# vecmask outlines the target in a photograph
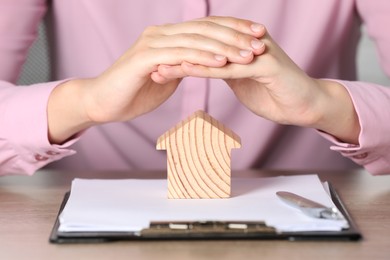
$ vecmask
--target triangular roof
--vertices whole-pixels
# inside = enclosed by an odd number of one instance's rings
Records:
[[[179,131],[184,136],[192,137],[190,133],[191,131],[202,135],[207,134],[217,134],[221,137],[222,135],[225,143],[230,145],[229,149],[236,148],[241,148],[241,141],[239,136],[220,122],[202,110],[198,110],[187,118],[178,123],[158,138],[156,148],[159,150],[166,150],[166,144],[172,136],[176,137]]]

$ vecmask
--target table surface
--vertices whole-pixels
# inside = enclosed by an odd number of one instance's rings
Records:
[[[65,192],[70,189],[71,182],[75,177],[82,178],[102,178],[107,179],[130,178],[166,178],[162,172],[64,172],[43,170],[30,177],[26,176],[14,176],[0,177],[0,259],[158,259],[260,259],[304,259],[308,258],[327,259],[390,259],[390,176],[372,176],[363,170],[336,172],[310,172],[319,174],[321,180],[331,182],[335,188],[364,238],[358,242],[334,241],[286,241],[244,240],[188,241],[131,241],[94,244],[49,244],[48,239]],[[263,171],[241,171],[233,172],[233,177],[247,177],[252,178],[282,175],[309,174],[309,172]]]

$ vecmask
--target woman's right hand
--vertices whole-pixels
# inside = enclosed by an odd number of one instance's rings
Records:
[[[64,83],[54,89],[49,99],[48,109],[49,131],[49,138],[54,143],[61,143],[78,132],[93,125],[117,121],[124,121],[129,120],[153,110],[169,98],[176,89],[182,77],[187,75],[178,73],[175,78],[167,79],[161,76],[157,69],[159,65],[170,66],[180,65],[184,62],[211,67],[223,67],[226,63],[249,64],[253,59],[254,55],[260,55],[264,49],[258,38],[265,33],[264,27],[250,21],[228,17],[208,17],[176,24],[170,24],[159,26],[152,26],[146,29],[133,46],[126,51],[116,62],[100,75],[94,78],[72,80]]]

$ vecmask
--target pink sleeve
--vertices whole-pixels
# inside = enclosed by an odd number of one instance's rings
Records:
[[[47,0],[0,0],[0,7],[0,129],[0,175],[11,174],[31,174],[48,163],[74,153],[74,151],[65,149],[70,143],[60,146],[50,145],[48,140],[46,107],[49,95],[58,82],[40,84],[27,87],[18,87],[14,85],[19,75],[22,66],[25,61],[28,49],[36,38],[38,24],[46,11]]]
[[[338,142],[336,139],[326,134],[323,135],[335,144],[331,149],[338,151],[343,155],[366,168],[371,173],[375,175],[386,174],[390,174],[390,87],[379,86],[375,84],[359,82],[339,81],[349,91],[357,112],[362,130],[359,137],[359,146],[355,145]],[[379,56],[381,65],[384,71],[390,76],[390,32],[388,29],[390,22],[390,1],[386,0],[357,0],[357,9],[360,16],[367,29],[369,36],[375,41]]]
[[[339,152],[344,156],[349,158],[358,164],[363,166],[371,173],[375,175],[386,174],[390,174],[390,97],[390,88],[368,83],[341,81],[337,81],[344,85],[349,92],[358,115],[361,128],[361,132],[359,138],[359,145],[348,144],[340,142],[335,138],[329,135],[323,133],[324,137],[336,144],[330,148]]]
[[[76,152],[65,148],[76,140],[72,140],[62,145],[51,145],[48,140],[47,117],[47,104],[48,98],[53,88],[59,84],[59,82],[32,85],[28,87],[16,87],[8,83],[0,81],[0,175],[11,174],[32,174],[38,169],[51,162],[75,153]]]

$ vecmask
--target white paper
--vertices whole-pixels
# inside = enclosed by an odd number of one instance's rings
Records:
[[[138,180],[134,179],[106,180],[75,179],[72,184],[70,197],[60,217],[60,224],[59,231],[65,232],[78,231],[113,231],[136,232],[149,227],[150,221],[265,221],[267,225],[275,227],[279,232],[296,231],[338,231],[348,226],[347,221],[319,219],[308,217],[298,210],[291,207],[282,202],[276,195],[276,191],[286,191],[293,192],[330,207],[334,205],[319,179],[317,175],[283,176],[264,178],[232,178],[232,197],[227,199],[167,199],[167,180]]]

